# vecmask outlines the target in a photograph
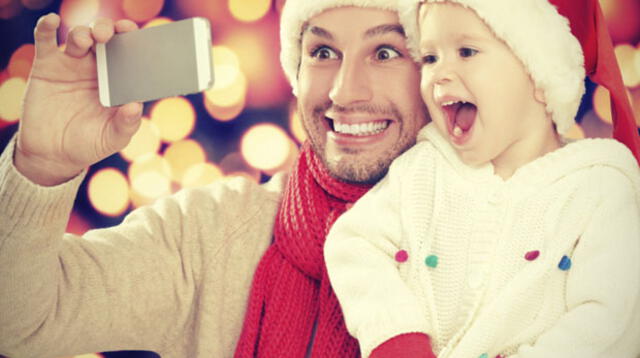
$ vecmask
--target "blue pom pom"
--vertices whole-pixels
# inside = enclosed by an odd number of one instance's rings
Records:
[[[558,265],[558,268],[561,270],[566,271],[570,269],[571,267],[571,260],[568,256],[564,255],[560,261]]]

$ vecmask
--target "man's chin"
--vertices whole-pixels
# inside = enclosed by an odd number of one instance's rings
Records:
[[[351,160],[333,161],[324,161],[330,174],[334,177],[342,181],[353,184],[375,184],[386,175],[390,163],[373,162],[364,163],[355,159]]]

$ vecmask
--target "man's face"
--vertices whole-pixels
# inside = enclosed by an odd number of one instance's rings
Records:
[[[357,7],[341,7],[328,10],[310,19],[304,29],[302,37],[302,54],[298,77],[298,100],[299,112],[314,150],[322,159],[334,177],[350,182],[374,183],[384,176],[392,160],[415,143],[417,132],[426,122],[427,114],[419,92],[420,75],[417,66],[412,60],[406,47],[404,35],[395,12]]]

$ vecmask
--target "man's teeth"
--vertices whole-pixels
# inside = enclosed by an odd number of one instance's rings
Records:
[[[442,106],[447,106],[452,105],[458,103],[465,103],[464,101],[456,100],[458,101],[453,100],[451,101],[447,101],[442,103]]]
[[[374,122],[355,124],[346,124],[334,123],[334,131],[338,133],[354,135],[359,136],[364,136],[377,134],[385,130],[388,126],[388,121],[378,121]]]

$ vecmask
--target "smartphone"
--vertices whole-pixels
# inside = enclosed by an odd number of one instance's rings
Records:
[[[96,55],[100,103],[106,107],[116,106],[132,102],[144,102],[161,98],[200,92],[211,87],[213,83],[213,71],[211,53],[211,33],[209,21],[204,18],[196,17],[162,25],[115,35],[106,44],[96,44]]]

